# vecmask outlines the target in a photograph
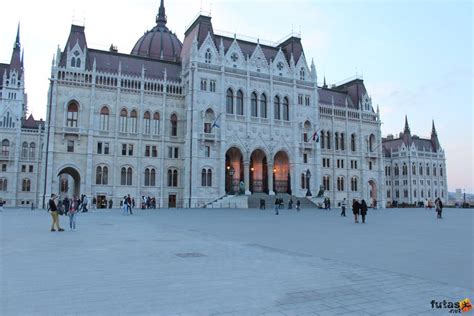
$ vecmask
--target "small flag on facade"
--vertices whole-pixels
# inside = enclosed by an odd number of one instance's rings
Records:
[[[319,143],[319,134],[320,130],[319,129],[313,134],[312,139],[312,140],[316,142],[317,143]]]
[[[216,128],[220,128],[220,123],[219,121],[222,115],[222,112],[214,121],[211,127],[211,132],[216,126]]]

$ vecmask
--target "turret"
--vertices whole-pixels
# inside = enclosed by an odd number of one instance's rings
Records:
[[[411,145],[411,142],[412,140],[410,128],[408,122],[407,115],[405,118],[405,126],[403,134],[403,138],[404,142],[407,146],[407,147]]]
[[[437,151],[440,149],[440,144],[439,142],[437,133],[434,121],[434,119],[432,123],[431,141],[432,145],[434,150]]]

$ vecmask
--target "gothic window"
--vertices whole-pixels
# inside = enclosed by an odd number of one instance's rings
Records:
[[[421,163],[420,162],[419,169],[419,173],[422,177],[423,173],[423,168]]]
[[[323,182],[324,190],[326,191],[330,191],[330,177],[328,176],[324,176],[323,178]]]
[[[301,189],[307,189],[307,180],[306,175],[307,174],[303,173],[301,175]]]
[[[78,58],[76,60],[76,67],[79,68],[81,67],[81,60],[82,59]]]
[[[337,182],[337,190],[340,191],[344,191],[344,177],[340,176],[342,177],[338,177]]]
[[[375,138],[374,134],[371,134],[369,138],[369,151],[372,152],[373,152],[375,148],[374,149],[375,142]]]
[[[208,187],[212,187],[212,170],[210,169],[208,169],[207,174],[207,185]]]
[[[300,80],[305,80],[305,72],[304,68],[301,68],[300,73]]]
[[[6,178],[5,178],[0,178],[0,191],[7,191],[8,188],[7,183],[8,185],[7,180]]]
[[[120,113],[120,132],[125,133],[127,132],[127,121],[128,113],[126,109],[122,109]]]
[[[226,113],[231,114],[235,113],[234,112],[234,97],[232,89],[229,88],[227,91],[226,102]]]
[[[177,187],[178,185],[178,171],[175,169],[169,169],[167,173],[168,177],[168,187]]]
[[[412,175],[416,175],[416,166],[413,162],[412,167]]]
[[[131,167],[122,167],[121,170],[121,185],[131,186],[132,184],[132,180],[133,172]]]
[[[100,115],[100,127],[101,131],[108,131],[109,127],[109,109],[105,106],[101,108]]]
[[[107,185],[108,183],[108,167],[104,166],[98,166],[96,169],[96,184],[99,185]]]
[[[156,185],[156,170],[153,168],[147,168],[146,167],[145,172],[144,186],[150,186],[152,187]]]
[[[146,111],[144,114],[144,134],[149,135],[151,130],[151,117],[150,112]]]
[[[201,176],[201,186],[206,187],[212,187],[212,170],[210,169],[202,169]]]
[[[274,99],[274,118],[275,120],[279,120],[281,119],[280,110],[280,99],[277,95]]]
[[[74,127],[72,128],[78,127],[78,105],[76,102],[72,102],[68,105],[67,110],[67,122],[66,126],[69,127]]]
[[[427,164],[426,169],[426,173],[429,177],[430,173],[430,168],[428,164]]]
[[[177,136],[178,124],[178,120],[176,114],[172,114],[171,119],[170,117],[171,129],[171,136]]]
[[[8,157],[9,155],[9,150],[10,144],[9,140],[5,139],[2,142],[2,156],[4,157]]]
[[[160,114],[157,112],[155,112],[153,116],[153,134],[155,135],[159,135],[160,133]]]
[[[399,176],[399,167],[397,163],[394,168],[394,174],[395,176]]]
[[[404,163],[402,169],[402,173],[404,176],[408,175],[408,168],[406,164],[407,163]]]
[[[31,190],[31,180],[29,179],[23,179],[22,184],[22,192],[30,192]]]
[[[283,120],[288,121],[289,121],[289,101],[287,97],[286,96],[283,100]]]
[[[327,149],[331,149],[331,132],[329,131],[327,131],[327,141],[326,146],[327,144]]]
[[[212,132],[212,127],[215,117],[213,110],[209,108],[209,109],[206,110],[204,121],[204,133],[206,133],[208,134]]]
[[[267,118],[267,98],[265,94],[262,94],[260,97],[260,117],[265,118]]]
[[[243,115],[244,113],[243,98],[243,94],[241,90],[240,89],[237,93],[237,110],[236,108],[237,115]]]
[[[258,117],[257,100],[257,95],[254,91],[251,96],[251,116],[254,117]]]
[[[356,136],[357,135],[353,134],[351,136],[351,151],[354,152],[356,151]]]
[[[71,62],[71,67],[76,67],[76,58],[74,57],[72,57]]]
[[[130,166],[127,170],[127,185],[130,186],[132,185],[132,178],[133,174],[132,169]]]
[[[351,191],[354,192],[358,191],[358,181],[357,177],[352,177],[351,182]]]
[[[137,116],[138,118],[137,112],[136,110],[132,110],[130,114],[130,132],[133,133],[137,133]]]
[[[345,135],[346,134],[342,133],[340,135],[340,149],[344,151],[345,149]]]
[[[23,142],[22,147],[21,156],[23,159],[27,159],[28,157],[28,144],[27,142]]]
[[[435,165],[433,165],[433,176],[437,176],[437,170]]]
[[[334,143],[335,145],[335,150],[339,150],[339,133],[337,132],[335,132],[335,139],[334,137],[335,141]]]
[[[210,64],[211,62],[212,57],[211,50],[209,48],[206,50],[205,57],[205,63]]]
[[[440,175],[442,178],[443,174],[443,169],[441,165],[439,171],[440,169]]]

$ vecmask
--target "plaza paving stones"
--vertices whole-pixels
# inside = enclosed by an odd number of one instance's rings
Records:
[[[133,216],[122,216],[119,210],[96,211],[78,216],[77,231],[49,232],[50,216],[44,211],[9,209],[0,213],[0,287],[0,315],[433,315],[448,315],[450,310],[431,309],[431,301],[458,301],[465,298],[474,299],[473,282],[473,212],[466,210],[446,209],[444,220],[436,220],[434,212],[421,209],[393,210],[370,210],[367,224],[354,224],[352,217],[340,218],[339,211],[305,210],[300,213],[285,210],[277,217],[270,211],[248,210],[136,210]],[[61,217],[61,225],[67,229],[67,217]]]

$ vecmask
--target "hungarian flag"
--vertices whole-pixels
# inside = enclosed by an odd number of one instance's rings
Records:
[[[311,139],[317,143],[319,143],[319,137],[320,139],[319,135],[319,131],[321,130],[317,130],[313,135],[312,137],[313,138]]]

